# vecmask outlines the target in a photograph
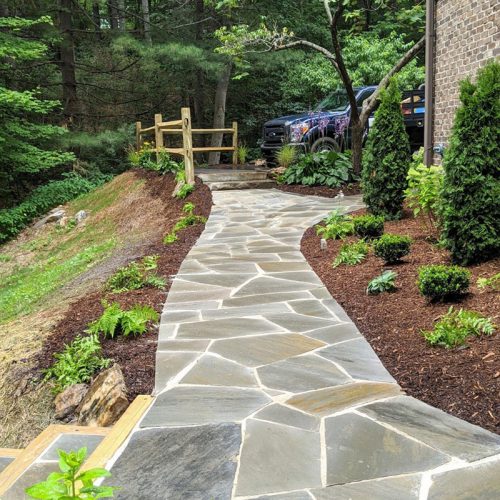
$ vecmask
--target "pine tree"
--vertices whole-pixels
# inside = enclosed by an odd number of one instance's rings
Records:
[[[456,263],[466,265],[497,256],[500,251],[500,63],[492,62],[478,72],[477,83],[473,84],[469,79],[462,82],[460,95],[461,105],[457,111],[449,147],[446,151],[443,164],[445,172],[442,206],[443,228],[442,236]]]
[[[404,198],[404,191],[407,184],[406,177],[411,159],[409,139],[405,129],[401,106],[402,97],[394,78],[388,87],[381,95],[381,103],[375,114],[375,121],[369,133],[367,142],[363,157],[362,183],[363,191],[363,199],[371,213],[390,219],[396,219],[400,217]]]

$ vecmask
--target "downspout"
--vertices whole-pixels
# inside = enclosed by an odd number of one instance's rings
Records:
[[[433,161],[433,127],[434,105],[434,57],[435,35],[435,10],[436,0],[426,0],[426,38],[425,61],[426,74],[425,75],[425,105],[424,128],[424,163],[428,166],[432,165]]]

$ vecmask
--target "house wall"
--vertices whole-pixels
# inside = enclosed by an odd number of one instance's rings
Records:
[[[500,55],[500,38],[499,34],[500,12],[500,0],[437,0],[435,18],[435,55],[434,122],[433,141],[434,145],[442,144],[447,146],[456,110],[459,103],[459,82],[467,76],[474,78],[478,69],[491,59]]]

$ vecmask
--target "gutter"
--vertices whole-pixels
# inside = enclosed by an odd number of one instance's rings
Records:
[[[435,14],[436,0],[426,0],[426,33],[425,56],[425,66],[426,70],[425,77],[425,104],[424,127],[424,163],[428,166],[432,165],[433,161],[433,129],[434,107],[434,66],[435,30]]]

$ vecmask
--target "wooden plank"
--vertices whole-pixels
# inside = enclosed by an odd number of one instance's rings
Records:
[[[10,457],[15,458],[24,450],[22,449],[2,448],[1,448],[0,449],[0,457]]]
[[[193,150],[192,141],[191,118],[190,107],[184,107],[181,111],[182,123],[183,135],[183,139],[184,159],[186,179],[186,183],[191,185],[194,184],[194,167]]]
[[[57,425],[51,425],[43,431],[22,451],[18,455],[3,471],[0,475],[0,497],[5,493],[37,458],[51,445],[55,438],[62,434],[78,434],[76,433],[99,435],[107,436],[111,429],[92,427]]]
[[[221,152],[228,151],[234,151],[234,147],[194,147],[196,148],[192,148],[193,152],[210,152],[217,151]]]
[[[155,138],[156,156],[157,164],[159,161],[159,153],[163,148],[164,144],[163,139],[163,134],[159,127],[159,125],[162,121],[162,115],[160,114],[155,114],[154,116],[155,128]]]
[[[192,133],[195,134],[202,134],[221,133],[232,133],[234,132],[233,128],[221,128],[219,129],[192,129]]]
[[[234,131],[232,140],[233,150],[233,155],[232,162],[235,167],[238,163],[238,150],[237,152],[238,144],[238,124],[236,121],[232,122],[232,127]]]
[[[138,121],[136,123],[136,150],[139,151],[141,147],[142,143],[141,132],[141,123],[142,122]]]
[[[178,134],[182,134],[182,129],[161,129],[163,134],[172,135]]]
[[[141,395],[136,397],[106,437],[101,442],[94,451],[88,458],[82,467],[82,471],[98,467],[105,467],[107,462],[109,461],[126,439],[137,423],[153,401],[153,396]]]
[[[156,127],[155,125],[153,126],[142,129],[141,130],[141,134],[152,132],[154,132]]]
[[[163,150],[169,153],[174,154],[184,155],[184,149],[182,148],[163,148]]]
[[[182,126],[183,121],[182,120],[177,120],[165,122],[162,122],[159,124],[160,128],[165,128]]]

